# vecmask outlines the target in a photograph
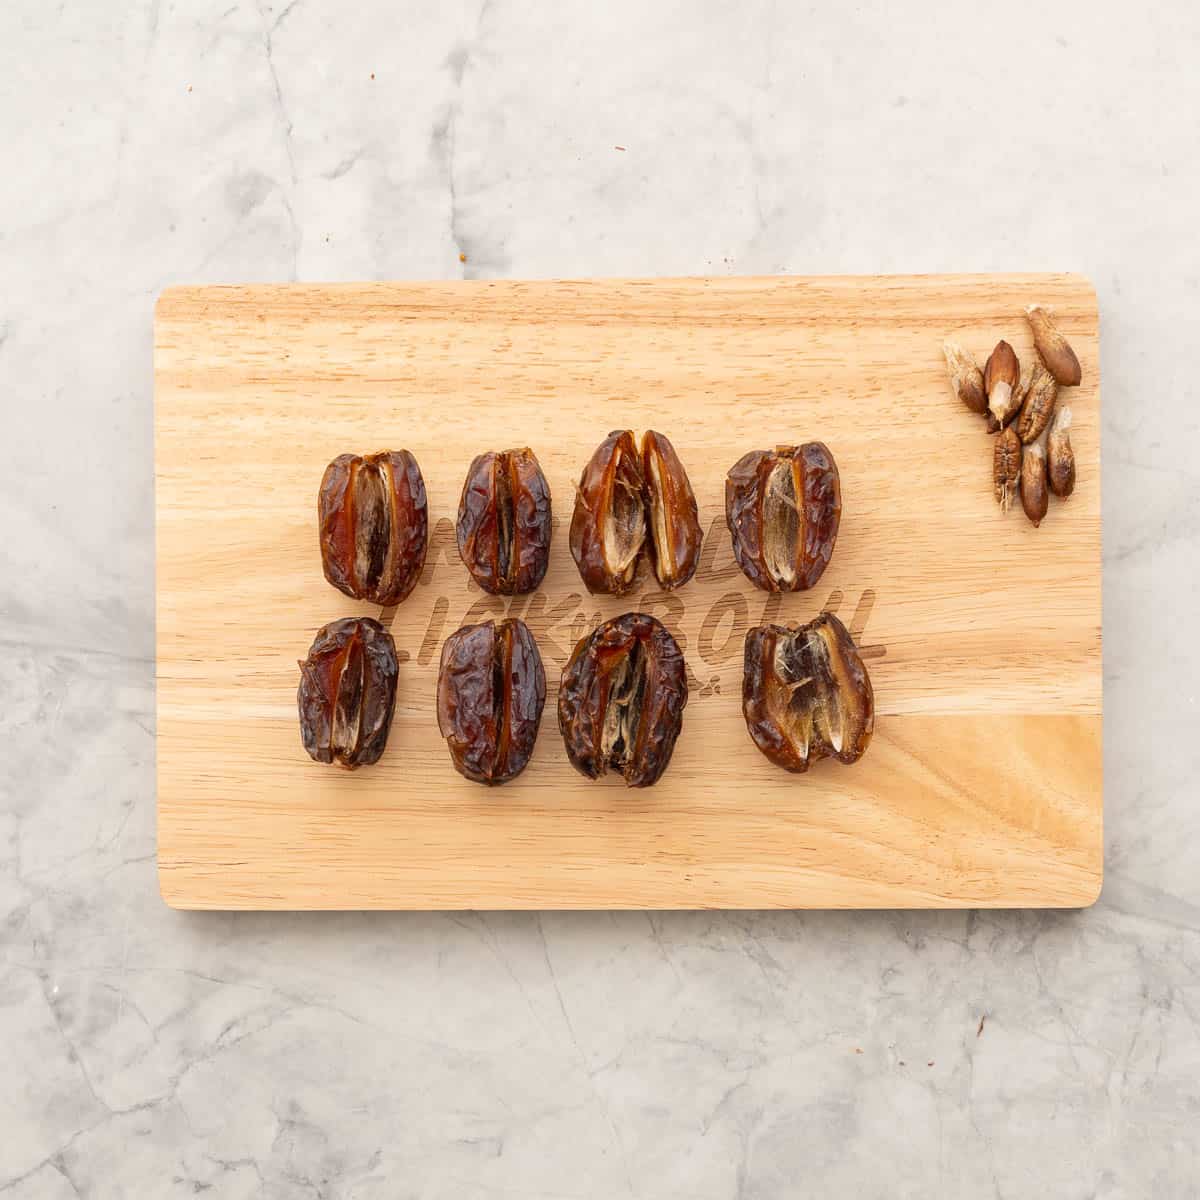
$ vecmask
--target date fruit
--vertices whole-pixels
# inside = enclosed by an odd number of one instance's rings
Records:
[[[521,773],[532,755],[545,702],[546,682],[542,662],[534,637],[524,622],[516,618],[461,627],[444,642],[440,663],[437,700],[438,723],[456,769],[469,780],[490,785],[503,784]]]
[[[685,659],[677,643],[661,622],[647,614],[629,613],[605,622],[577,644],[562,674],[558,705],[559,726],[571,764],[588,778],[597,779],[611,769],[620,773],[629,787],[647,787],[657,782],[669,763],[680,728],[688,694]]]
[[[873,733],[874,715],[873,689],[866,668],[848,631],[836,616],[824,612],[813,621],[794,630],[773,624],[752,628],[746,636],[743,687],[743,714],[752,739],[768,760],[792,772],[804,772],[823,757],[834,757],[846,765],[857,761],[867,749]]]
[[[726,521],[731,534],[734,556],[744,574],[759,588],[774,592],[807,590],[816,584],[832,556],[840,522],[841,504],[839,472],[830,450],[821,442],[812,442],[799,446],[780,446],[773,450],[748,452],[729,470],[726,480]]]
[[[668,438],[652,430],[644,434],[639,452],[631,430],[610,432],[584,469],[578,486],[569,539],[570,549],[588,591],[621,596],[634,587],[643,558],[648,556],[656,579],[663,589],[676,589],[689,581],[698,565],[702,536],[696,500],[687,474]]]
[[[552,527],[550,489],[536,457],[529,447],[498,452],[488,452],[475,458],[469,469],[459,504],[456,532],[460,556],[475,581],[488,593],[508,595],[530,593],[540,586],[548,566]]]
[[[339,455],[326,469],[319,492],[319,537],[325,578],[346,595],[386,607],[402,602],[416,584],[425,560],[428,537],[427,499],[423,478],[415,458],[406,449],[363,456],[348,454]]]
[[[351,769],[377,762],[385,749],[395,704],[398,668],[393,638],[378,621],[370,618],[344,618],[327,624],[318,631],[305,661],[300,662],[301,678],[297,696],[303,747],[314,760]]]

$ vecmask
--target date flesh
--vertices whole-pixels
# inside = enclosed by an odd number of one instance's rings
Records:
[[[461,496],[457,521],[457,543],[462,560],[477,583],[488,593],[508,595],[532,592],[541,584],[548,566],[552,527],[551,498],[547,481],[532,450],[525,448],[481,454],[471,463]]]
[[[697,505],[688,475],[668,438],[652,430],[645,433],[639,450],[631,430],[610,432],[584,469],[578,487],[570,531],[570,549],[587,589],[594,593],[624,595],[634,586],[643,558],[648,558],[658,583],[666,590],[680,587],[692,578],[698,563],[702,538]]]
[[[848,631],[836,616],[827,612],[793,631],[775,624],[752,628],[746,636],[743,687],[743,712],[750,735],[763,754],[774,763],[792,772],[804,772],[822,758],[833,757],[846,764],[856,762],[868,747],[873,732],[874,716],[873,690],[866,668]]]
[[[460,628],[445,641],[440,661],[437,710],[439,727],[457,771],[473,781],[495,786],[511,780],[525,768],[533,752],[546,696],[546,682],[541,658],[532,633],[521,619],[507,619],[497,624],[492,621]]]
[[[726,480],[726,517],[732,540],[734,555],[744,574],[758,587],[773,592],[807,590],[815,585],[830,560],[836,541],[841,515],[840,477],[834,458],[824,443],[812,442],[799,446],[781,446],[772,451],[750,451],[729,470]]]
[[[393,639],[380,623],[370,618],[345,618],[327,624],[318,631],[305,661],[300,662],[301,678],[297,696],[302,739],[305,749],[314,760],[351,769],[377,762],[385,748],[394,710],[398,669]]]
[[[570,762],[586,777],[596,780],[611,770],[620,773],[629,787],[647,787],[657,782],[669,763],[680,730],[688,693],[685,660],[676,640],[658,620],[647,614],[629,613],[605,622],[577,644],[562,674],[558,705],[559,726]]]
[[[348,596],[387,607],[401,602],[416,584],[425,560],[428,537],[427,499],[423,478],[415,458],[406,449],[363,456],[343,453],[326,468],[319,494],[319,536],[325,579]]]

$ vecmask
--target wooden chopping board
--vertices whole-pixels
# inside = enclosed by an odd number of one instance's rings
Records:
[[[1100,412],[1097,297],[1087,280],[1066,274],[183,287],[162,294],[155,318],[157,570],[158,857],[162,896],[174,907],[227,909],[1082,906],[1097,898],[1102,876]],[[316,494],[325,464],[340,452],[407,447],[418,457],[429,492],[432,546],[420,586],[387,615],[401,659],[398,705],[387,752],[378,766],[350,773],[313,763],[301,748],[296,711],[297,666],[319,625],[340,616],[381,613],[344,597],[323,580],[316,538]],[[675,756],[661,783],[644,791],[583,779],[567,763],[554,715],[559,672],[575,640],[601,620],[638,607],[660,615],[685,647],[692,687]],[[1026,359],[1033,347],[1021,309],[1033,300],[1053,305],[1083,365],[1083,385],[1070,392],[1078,488],[1035,530],[1018,510],[1003,516],[990,495],[991,438],[948,391],[940,343],[954,334],[982,359],[1002,336]],[[623,601],[586,594],[566,545],[575,484],[586,459],[611,428],[667,432],[692,476],[706,536],[698,577],[676,594],[662,595],[651,580]],[[752,624],[809,620],[824,607],[838,612],[860,642],[876,688],[877,732],[867,756],[852,768],[827,760],[802,777],[775,769],[751,744],[740,713],[742,641]],[[506,614],[523,616],[541,643],[550,691],[534,760],[518,781],[494,790],[467,782],[453,770],[437,729],[434,701],[440,644],[460,624]],[[778,598],[756,590],[735,567],[723,518],[723,475],[745,450],[816,439],[827,442],[840,465],[845,513],[833,561],[814,591]],[[535,448],[552,488],[556,523],[550,570],[538,594],[505,600],[480,593],[458,560],[452,526],[467,465],[476,452],[526,444]]]

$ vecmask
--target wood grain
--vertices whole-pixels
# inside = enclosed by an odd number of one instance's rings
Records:
[[[1102,876],[1101,637],[1098,316],[1093,288],[1073,275],[369,284],[176,288],[161,295],[155,322],[159,874],[166,901],[183,908],[559,908],[1079,906],[1096,899]],[[402,447],[417,455],[428,487],[434,541],[421,585],[389,618],[402,660],[396,720],[381,764],[352,774],[313,764],[300,745],[295,706],[296,666],[321,623],[374,609],[349,601],[323,581],[316,539],[316,491],[325,464],[340,452]],[[640,792],[584,780],[567,764],[553,716],[558,674],[575,639],[599,620],[639,606],[664,618],[685,646],[693,687],[674,761],[658,787]],[[651,585],[624,602],[586,595],[565,544],[574,488],[584,461],[611,428],[666,431],[689,469],[707,536],[697,579],[669,598]],[[1018,511],[1002,516],[990,492],[991,439],[948,392],[940,345],[954,334],[982,359],[1001,336],[1024,358],[1033,351],[1022,308],[1032,300],[1052,304],[1083,365],[1084,384],[1070,393],[1079,485],[1035,530]],[[746,628],[763,620],[807,621],[823,607],[836,608],[863,646],[877,695],[877,736],[867,756],[853,768],[826,761],[802,778],[774,769],[749,741],[740,713],[741,644]],[[466,782],[451,768],[433,712],[441,640],[465,620],[523,614],[540,642],[551,684],[533,764],[517,781],[494,791]],[[831,446],[841,470],[845,508],[836,555],[816,590],[779,599],[754,590],[735,567],[723,521],[723,474],[744,450],[817,438]],[[451,528],[465,471],[474,453],[525,444],[535,448],[554,492],[556,531],[549,574],[537,595],[503,600],[480,593],[458,561]]]

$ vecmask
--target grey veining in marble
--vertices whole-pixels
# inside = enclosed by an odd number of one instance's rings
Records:
[[[833,5],[622,0],[236,3],[7,0],[0,8],[0,518],[0,1195],[7,1200],[138,1197],[686,1198],[897,1197],[1190,1197],[1200,1193],[1200,821],[1196,692],[1200,489],[1197,370],[1200,8],[1178,0],[1128,9],[1077,0]],[[1103,317],[1107,887],[1094,910],[1057,914],[188,915],[164,908],[155,881],[151,317],[156,292],[169,282],[410,277],[977,270],[1080,269],[1097,283]]]

